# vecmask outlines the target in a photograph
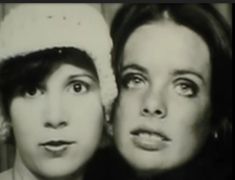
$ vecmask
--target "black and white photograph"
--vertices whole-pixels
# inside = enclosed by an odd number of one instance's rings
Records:
[[[232,68],[232,3],[134,3],[100,3],[0,3],[0,180],[232,180]]]

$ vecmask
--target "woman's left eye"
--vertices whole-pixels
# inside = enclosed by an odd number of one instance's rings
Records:
[[[193,97],[197,95],[198,91],[197,85],[194,83],[190,81],[182,81],[184,82],[179,82],[175,85],[175,89],[178,94],[182,96],[191,97]]]
[[[70,92],[74,94],[79,94],[86,93],[89,89],[89,85],[87,83],[83,82],[76,81],[78,82],[72,82],[69,87],[68,90]]]

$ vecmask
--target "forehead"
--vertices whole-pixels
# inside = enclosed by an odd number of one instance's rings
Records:
[[[46,82],[47,82],[54,79],[57,81],[59,79],[64,79],[76,77],[89,77],[98,82],[98,80],[92,72],[84,68],[82,68],[78,66],[70,64],[61,64],[50,74],[46,80]]]
[[[123,64],[138,63],[144,64],[150,62],[152,63],[160,61],[163,62],[169,66],[176,66],[174,67],[185,65],[185,67],[200,69],[201,68],[203,69],[209,65],[210,65],[210,56],[208,47],[204,40],[197,34],[195,32],[184,26],[182,26],[170,21],[163,21],[161,22],[153,23],[141,26],[142,27],[137,28],[129,38],[124,49],[124,55],[123,53],[124,60]]]

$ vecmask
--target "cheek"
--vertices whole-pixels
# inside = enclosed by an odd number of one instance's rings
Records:
[[[192,127],[192,131],[194,135],[196,141],[200,143],[202,143],[207,139],[209,132],[210,134],[211,128],[211,114],[209,106],[208,108],[197,110],[200,112],[196,112],[192,118],[194,119],[191,126]]]
[[[65,101],[66,105],[65,104],[66,111],[71,117],[69,118],[80,118],[80,120],[89,121],[95,121],[99,119],[103,114],[103,110],[101,100],[98,94],[96,93],[89,93],[91,94],[82,96],[75,97],[71,97],[66,99]]]
[[[96,96],[90,96],[88,97],[83,99],[77,100],[71,100],[67,102],[67,110],[65,110],[69,113],[67,115],[71,122],[71,125],[73,129],[78,133],[76,134],[87,136],[87,138],[96,136],[97,135],[101,133],[103,126],[104,119],[104,115],[102,105],[100,99]],[[70,103],[73,102],[72,104]]]
[[[126,129],[137,119],[140,105],[138,96],[134,95],[136,94],[126,93],[124,92],[120,94],[120,95],[116,106],[114,120],[114,128]]]
[[[171,148],[171,152],[168,157],[174,159],[178,162],[182,162],[186,161],[196,155],[204,145],[210,131],[210,128],[209,123],[210,125],[208,114],[209,110],[204,109],[199,107],[195,108],[194,106],[189,106],[189,105],[185,107],[180,111],[179,111],[173,115],[171,117],[169,121],[172,121],[166,124],[166,128],[168,131],[170,136],[173,139]]]
[[[206,140],[207,136],[210,131],[210,106],[205,104],[203,105],[198,105],[198,103],[194,103],[190,102],[183,105],[178,104],[178,111],[172,114],[171,115],[172,122],[169,122],[169,127],[171,127],[171,131],[179,143],[180,144],[191,144],[192,146],[201,144]],[[175,109],[177,109],[177,106],[175,106]]]
[[[40,130],[39,125],[37,121],[33,121],[32,116],[32,114],[22,106],[21,107],[13,105],[10,110],[13,132],[16,143],[17,151],[19,151],[21,157],[30,161],[34,158],[34,153],[36,152],[35,147],[35,143],[38,141],[34,141],[39,137],[40,137],[39,128]]]
[[[142,105],[143,99],[143,95],[144,91],[142,90],[136,91],[128,90],[121,92],[120,96],[119,97],[118,108],[123,112],[125,116],[129,117],[134,116],[138,116],[139,114],[140,109]]]
[[[81,114],[77,120],[72,126],[74,134],[74,135],[79,141],[81,145],[85,149],[84,153],[85,151],[89,152],[92,151],[97,148],[97,147],[100,142],[102,135],[103,130],[104,116],[101,107],[94,107],[97,109],[93,111],[95,112],[87,111],[81,111]]]
[[[32,106],[27,106],[27,104],[21,102],[21,100],[17,100],[17,98],[15,101],[14,99],[10,105],[10,117],[12,124],[13,130],[16,137],[16,138],[22,136],[29,136],[27,135],[31,133],[35,134],[40,122],[39,118],[40,118],[38,114]]]
[[[200,95],[197,96],[199,97],[190,98],[182,97],[174,94],[174,95],[169,96],[169,101],[168,108],[170,115],[172,119],[176,119],[176,123],[178,126],[187,127],[187,129],[193,129],[197,130],[198,129],[203,128],[203,126],[208,126],[209,121],[211,112],[210,113],[211,106],[209,98],[208,99],[209,95],[204,96]],[[204,94],[206,93],[202,93],[200,94]]]

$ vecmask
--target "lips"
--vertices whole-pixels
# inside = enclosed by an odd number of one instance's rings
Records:
[[[58,140],[52,140],[48,141],[38,144],[42,147],[48,152],[53,153],[57,155],[61,154],[70,146],[75,143],[74,141]]]
[[[153,130],[154,129],[146,128],[139,128],[130,132],[132,133],[130,134],[137,136],[146,136],[159,138],[163,141],[170,141],[170,138],[162,132]]]
[[[40,144],[40,145],[45,146],[58,146],[65,145],[69,145],[75,143],[72,141],[58,140],[50,140],[52,141],[48,141]]]
[[[142,128],[138,128],[132,131],[131,132],[132,140],[135,146],[144,150],[151,151],[156,151],[161,150],[166,147],[171,140],[169,137],[162,132],[161,131],[157,131],[151,128],[145,127],[140,127]]]

